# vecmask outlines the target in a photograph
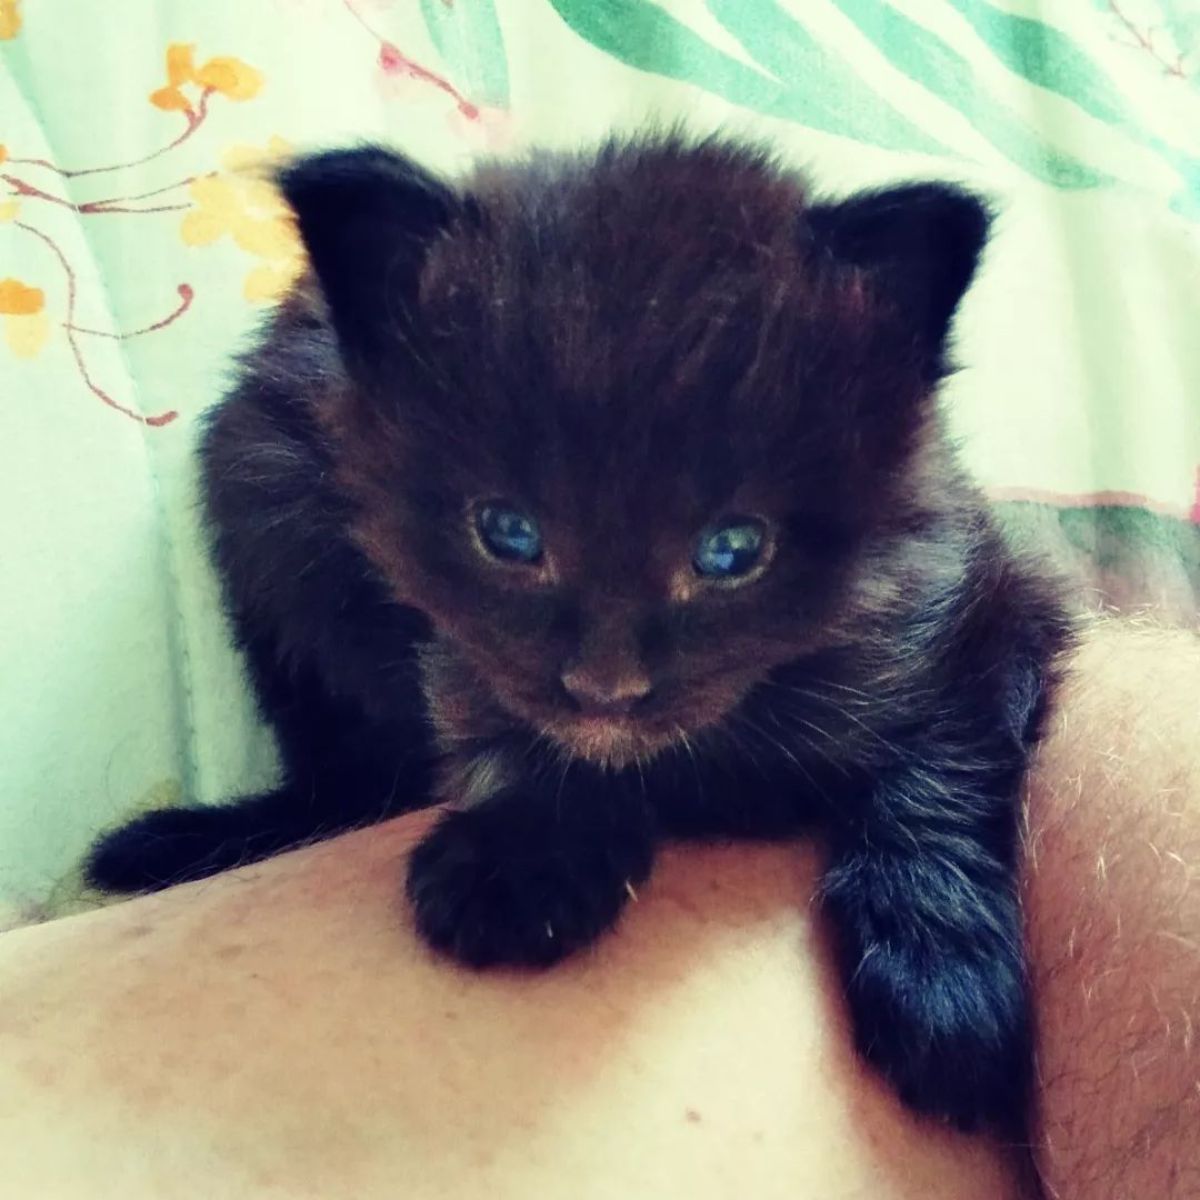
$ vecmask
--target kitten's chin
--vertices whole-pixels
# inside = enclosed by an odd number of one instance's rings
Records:
[[[608,769],[617,770],[647,761],[668,747],[672,740],[669,736],[651,731],[630,718],[590,716],[560,719],[548,727],[545,731],[570,754]]]

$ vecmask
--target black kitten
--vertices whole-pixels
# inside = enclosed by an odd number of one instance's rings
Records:
[[[913,1106],[960,1123],[1018,1130],[1030,1076],[1030,1036],[1017,895],[1019,789],[1068,627],[1053,587],[1003,544],[979,495],[955,465],[935,406],[950,318],[975,269],[988,221],[977,199],[945,184],[903,186],[831,204],[809,202],[803,182],[756,150],[718,140],[655,139],[480,171],[456,188],[379,148],[302,159],[281,174],[314,271],[284,303],[208,426],[202,451],[208,510],[232,618],[286,766],[282,787],[226,806],[156,812],[107,837],[90,857],[90,878],[108,890],[143,890],[213,873],[337,831],[444,799],[451,806],[411,859],[407,887],[422,935],[470,964],[550,964],[611,927],[666,836],[786,836],[818,823],[831,847],[822,900],[833,924],[860,1048]]]

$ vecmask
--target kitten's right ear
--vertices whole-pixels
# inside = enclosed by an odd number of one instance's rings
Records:
[[[955,310],[974,275],[988,234],[990,214],[980,198],[967,190],[944,183],[907,184],[860,194],[838,203],[817,205],[806,210],[803,228],[809,244],[824,251],[836,261],[851,264],[867,272],[881,292],[889,296],[915,336],[935,375],[940,373],[948,330]]]
[[[378,146],[320,153],[295,160],[278,172],[277,183],[296,217],[300,233],[329,308],[331,317],[348,364],[369,370],[397,340],[408,341],[421,268],[432,239],[449,223],[460,203],[455,193],[443,182],[403,156]]]

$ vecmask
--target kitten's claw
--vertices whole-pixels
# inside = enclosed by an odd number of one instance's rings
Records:
[[[626,882],[635,864],[639,880],[648,868],[649,849],[641,846],[637,864],[622,861],[621,855],[571,855],[557,845],[530,845],[504,835],[502,814],[472,810],[448,814],[416,848],[409,863],[407,888],[420,934],[431,946],[471,966],[549,966],[596,939],[615,923],[629,897]]]

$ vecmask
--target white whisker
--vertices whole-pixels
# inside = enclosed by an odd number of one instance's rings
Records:
[[[751,732],[757,734],[769,748],[783,755],[788,761],[804,778],[817,794],[828,802],[828,796],[812,773],[783,741],[773,736],[752,720],[742,711],[731,714],[733,719]],[[816,748],[812,746],[804,739],[807,748],[816,752]]]

